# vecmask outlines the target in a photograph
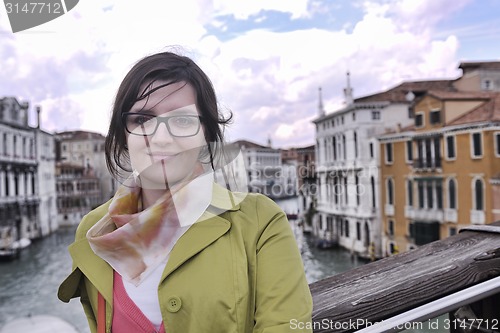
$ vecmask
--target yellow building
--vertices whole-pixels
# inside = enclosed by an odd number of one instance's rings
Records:
[[[500,198],[500,93],[479,91],[458,92],[442,91],[430,91],[413,102],[414,125],[394,133],[389,133],[379,137],[381,153],[381,184],[380,188],[384,246],[387,255],[405,251],[432,241],[442,239],[458,232],[462,227],[472,224],[489,224],[500,216],[500,204],[495,204]]]

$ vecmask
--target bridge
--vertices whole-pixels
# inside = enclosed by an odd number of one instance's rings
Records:
[[[500,221],[489,225],[473,225],[464,229],[457,235],[438,241],[427,244],[416,249],[376,261],[334,276],[310,284],[314,304],[312,325],[315,332],[355,332],[372,333],[390,331],[395,332],[410,328],[418,330],[422,328],[432,331],[437,322],[433,318],[440,316],[441,324],[451,332],[500,332]]]

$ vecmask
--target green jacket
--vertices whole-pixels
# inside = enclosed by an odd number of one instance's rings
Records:
[[[261,332],[273,333],[284,332],[312,332],[308,330],[299,330],[296,323],[303,323],[302,328],[311,321],[312,300],[295,238],[284,213],[275,203],[263,195],[249,194],[239,204],[229,200],[228,191],[216,184],[209,209],[224,211],[219,215],[215,215],[209,219],[195,223],[177,242],[171,253],[158,288],[158,295],[166,333],[238,333]],[[109,202],[85,215],[77,230],[75,242],[68,247],[73,260],[73,271],[59,287],[58,297],[66,303],[72,298],[80,296],[92,333],[96,332],[98,290],[106,301],[106,332],[111,332],[113,293],[113,269],[92,251],[86,238],[86,233],[108,210]]]

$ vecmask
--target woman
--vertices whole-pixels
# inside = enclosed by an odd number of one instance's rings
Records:
[[[107,164],[111,173],[120,180],[125,170],[131,173],[112,199],[85,216],[77,229],[75,241],[69,248],[73,261],[73,271],[60,287],[58,296],[64,303],[75,297],[80,297],[92,331],[120,333],[139,332],[199,333],[204,332],[291,332],[291,321],[307,323],[311,320],[312,302],[301,259],[294,237],[284,213],[276,204],[263,195],[234,192],[216,183],[216,174],[225,169],[222,128],[229,121],[221,116],[212,84],[203,71],[189,58],[168,52],[147,56],[138,62],[125,77],[117,93],[105,146]]]

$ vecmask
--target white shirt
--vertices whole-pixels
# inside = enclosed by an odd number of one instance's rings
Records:
[[[212,198],[213,180],[213,175],[209,173],[196,178],[173,195],[173,199],[181,227],[179,229],[169,245],[167,250],[169,254],[174,246],[177,241],[189,228],[193,224],[201,217],[210,204]],[[168,255],[165,261],[161,263],[145,277],[139,285],[136,285],[123,278],[123,283],[126,291],[129,297],[158,330],[162,322],[162,316],[158,296],[158,287],[164,270],[168,261],[169,255]]]

